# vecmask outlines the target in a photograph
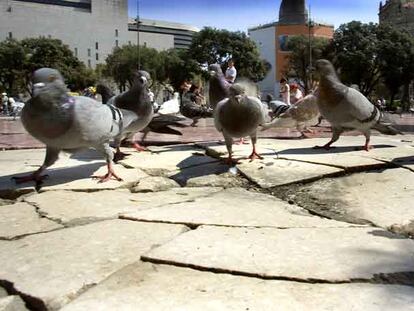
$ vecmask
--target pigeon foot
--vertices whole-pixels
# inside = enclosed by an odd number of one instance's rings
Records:
[[[127,156],[131,154],[127,153],[124,153],[120,151],[117,151],[114,155],[113,161],[116,163],[120,161],[121,160],[122,160]]]
[[[232,158],[232,156],[229,156],[225,161],[226,164],[232,166],[237,165],[235,164],[239,164],[239,160]]]
[[[263,157],[259,155],[256,151],[253,151],[252,153],[248,158],[252,161],[256,159],[263,159]]]
[[[114,171],[112,165],[113,164],[108,164],[108,171],[105,175],[101,176],[92,176],[93,179],[97,179],[99,180],[98,183],[102,183],[111,180],[112,176],[115,180],[119,181],[123,181],[123,179],[118,176],[117,175]]]
[[[147,148],[142,146],[136,142],[135,143],[134,141],[133,146],[136,150],[140,152],[143,151],[148,151],[148,150]]]
[[[239,141],[234,143],[236,145],[243,145],[243,144],[247,145],[250,143],[243,138],[239,138],[241,139]]]

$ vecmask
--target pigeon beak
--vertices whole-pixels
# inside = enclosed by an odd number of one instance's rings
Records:
[[[142,76],[141,75],[140,80],[143,84],[146,84],[148,81],[146,77]]]
[[[236,95],[235,98],[236,99],[239,104],[241,100],[243,96],[244,95]]]
[[[35,88],[40,88],[45,86],[45,83],[41,82],[37,83],[36,83],[32,86]]]
[[[213,70],[210,70],[209,72],[210,76],[213,76],[217,73]]]

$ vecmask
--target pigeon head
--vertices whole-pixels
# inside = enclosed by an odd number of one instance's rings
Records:
[[[219,64],[212,64],[210,65],[209,66],[209,71],[211,76],[220,75],[224,74],[223,73],[221,68]]]
[[[325,59],[320,59],[316,61],[316,70],[321,76],[336,75],[335,69],[331,62]]]
[[[66,86],[65,88],[64,80],[62,76],[58,70],[50,68],[43,68],[36,70],[33,74],[32,78],[33,90],[33,94],[35,95],[41,90],[48,85],[53,84],[57,86],[61,89],[66,91]]]
[[[137,86],[143,86],[148,85],[151,78],[149,73],[145,71],[141,70],[137,71],[135,71],[133,72],[132,81],[132,85]]]

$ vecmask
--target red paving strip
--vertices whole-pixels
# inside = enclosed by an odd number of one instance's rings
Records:
[[[176,144],[223,140],[223,136],[215,129],[213,119],[201,119],[196,127],[189,127],[178,129],[184,134],[180,136],[152,133],[148,134],[145,145],[159,145]],[[43,144],[32,137],[26,132],[19,119],[15,120],[4,118],[0,118],[0,150],[26,149],[33,148],[45,148]],[[262,132],[258,131],[258,138],[293,139],[299,138],[300,133],[294,129],[272,129]],[[405,115],[401,118],[397,115],[391,115],[393,121],[397,124],[399,129],[405,132],[414,132],[414,115]],[[323,122],[321,127],[311,127],[316,132],[306,135],[310,138],[324,137],[329,138],[331,134],[328,122]],[[359,132],[349,132],[345,135],[359,135]],[[139,133],[135,137],[139,142],[142,134]],[[192,123],[189,120],[188,124]]]

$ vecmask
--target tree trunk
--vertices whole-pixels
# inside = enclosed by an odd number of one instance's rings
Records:
[[[410,106],[410,82],[405,82],[403,88],[403,94],[401,102],[402,106],[402,110],[405,112],[407,112],[409,110]]]

